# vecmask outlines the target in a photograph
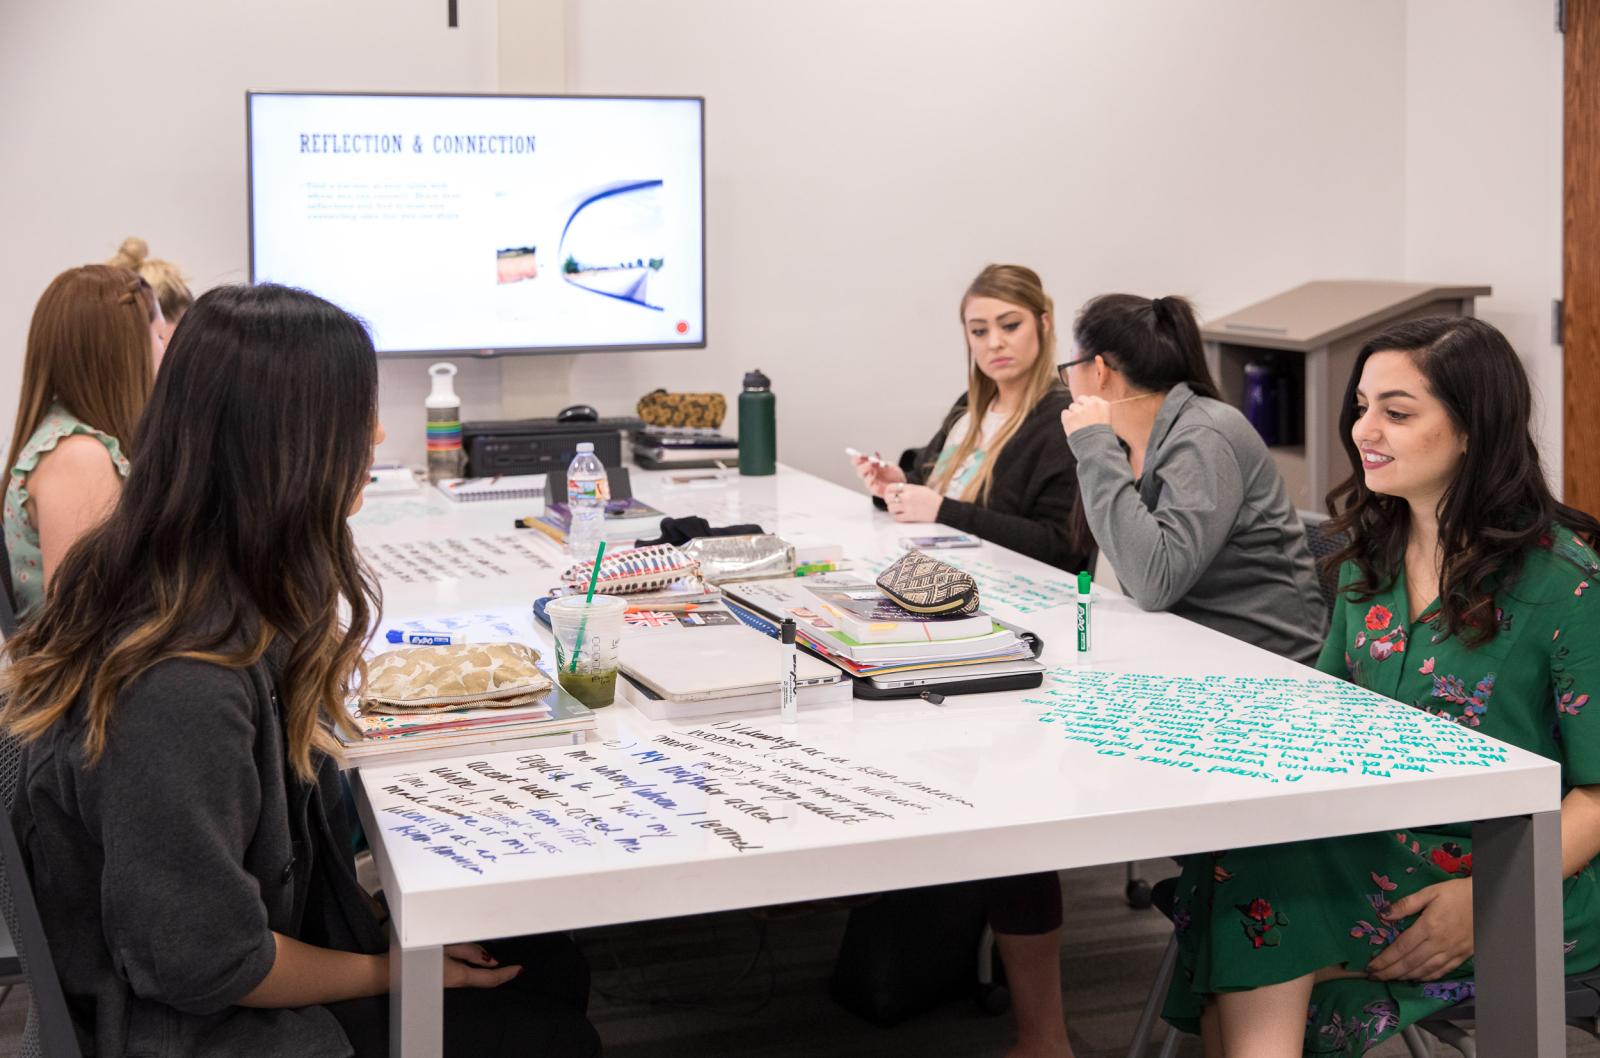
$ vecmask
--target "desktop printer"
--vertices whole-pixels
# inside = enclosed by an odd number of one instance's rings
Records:
[[[576,454],[577,444],[584,442],[593,442],[595,454],[606,468],[622,466],[623,433],[640,429],[645,425],[637,418],[599,418],[588,421],[561,421],[557,417],[510,421],[464,422],[462,428],[462,443],[467,459],[467,475],[473,477],[543,473],[558,471],[564,474]]]

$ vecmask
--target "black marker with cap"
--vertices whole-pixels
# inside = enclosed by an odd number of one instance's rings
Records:
[[[780,689],[781,719],[784,723],[793,723],[797,721],[798,708],[797,697],[797,654],[796,639],[797,629],[795,621],[791,618],[785,618],[780,625],[780,641],[782,645],[782,672]]]

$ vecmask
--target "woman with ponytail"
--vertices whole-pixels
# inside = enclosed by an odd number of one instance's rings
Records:
[[[1327,622],[1303,528],[1278,471],[1259,435],[1239,411],[1221,400],[1207,368],[1192,307],[1183,298],[1110,294],[1093,299],[1081,310],[1074,327],[1077,352],[1060,370],[1075,399],[1060,418],[1077,463],[1078,482],[1089,526],[1125,592],[1146,610],[1167,610],[1289,658],[1314,663]]]
[[[138,236],[128,236],[121,244],[117,252],[107,263],[111,267],[125,269],[134,273],[149,284],[160,307],[164,321],[161,332],[163,341],[170,340],[172,332],[193,303],[194,298],[179,268],[170,261],[150,257],[148,243]]]
[[[1092,546],[1078,501],[1071,454],[1054,424],[1071,399],[1055,372],[1053,305],[1035,271],[1018,265],[989,265],[972,281],[962,299],[960,317],[966,340],[967,390],[955,401],[931,442],[896,468],[859,455],[854,466],[875,502],[901,522],[942,523],[1071,572],[1087,567]]]

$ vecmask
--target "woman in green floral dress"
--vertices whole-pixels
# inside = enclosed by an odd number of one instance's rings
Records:
[[[1499,331],[1473,318],[1434,318],[1401,324],[1366,344],[1358,358],[1340,423],[1355,473],[1331,498],[1351,545],[1339,555],[1341,593],[1319,669],[1561,763],[1565,952],[1569,973],[1600,966],[1600,881],[1591,862],[1600,851],[1600,706],[1589,702],[1600,691],[1600,562],[1590,544],[1600,538],[1600,523],[1551,497],[1530,432],[1531,392],[1520,361]],[[1188,858],[1179,884],[1174,919],[1181,956],[1164,1014],[1178,1028],[1202,1033],[1212,1058],[1360,1053],[1409,1024],[1472,995],[1472,852],[1470,823],[1236,850]]]

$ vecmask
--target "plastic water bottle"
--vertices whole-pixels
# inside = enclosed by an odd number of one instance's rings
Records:
[[[594,452],[593,442],[582,442],[577,445],[577,454],[568,469],[568,503],[570,522],[567,537],[569,553],[576,562],[592,560],[602,539],[605,507],[609,496],[609,483],[605,468]]]

